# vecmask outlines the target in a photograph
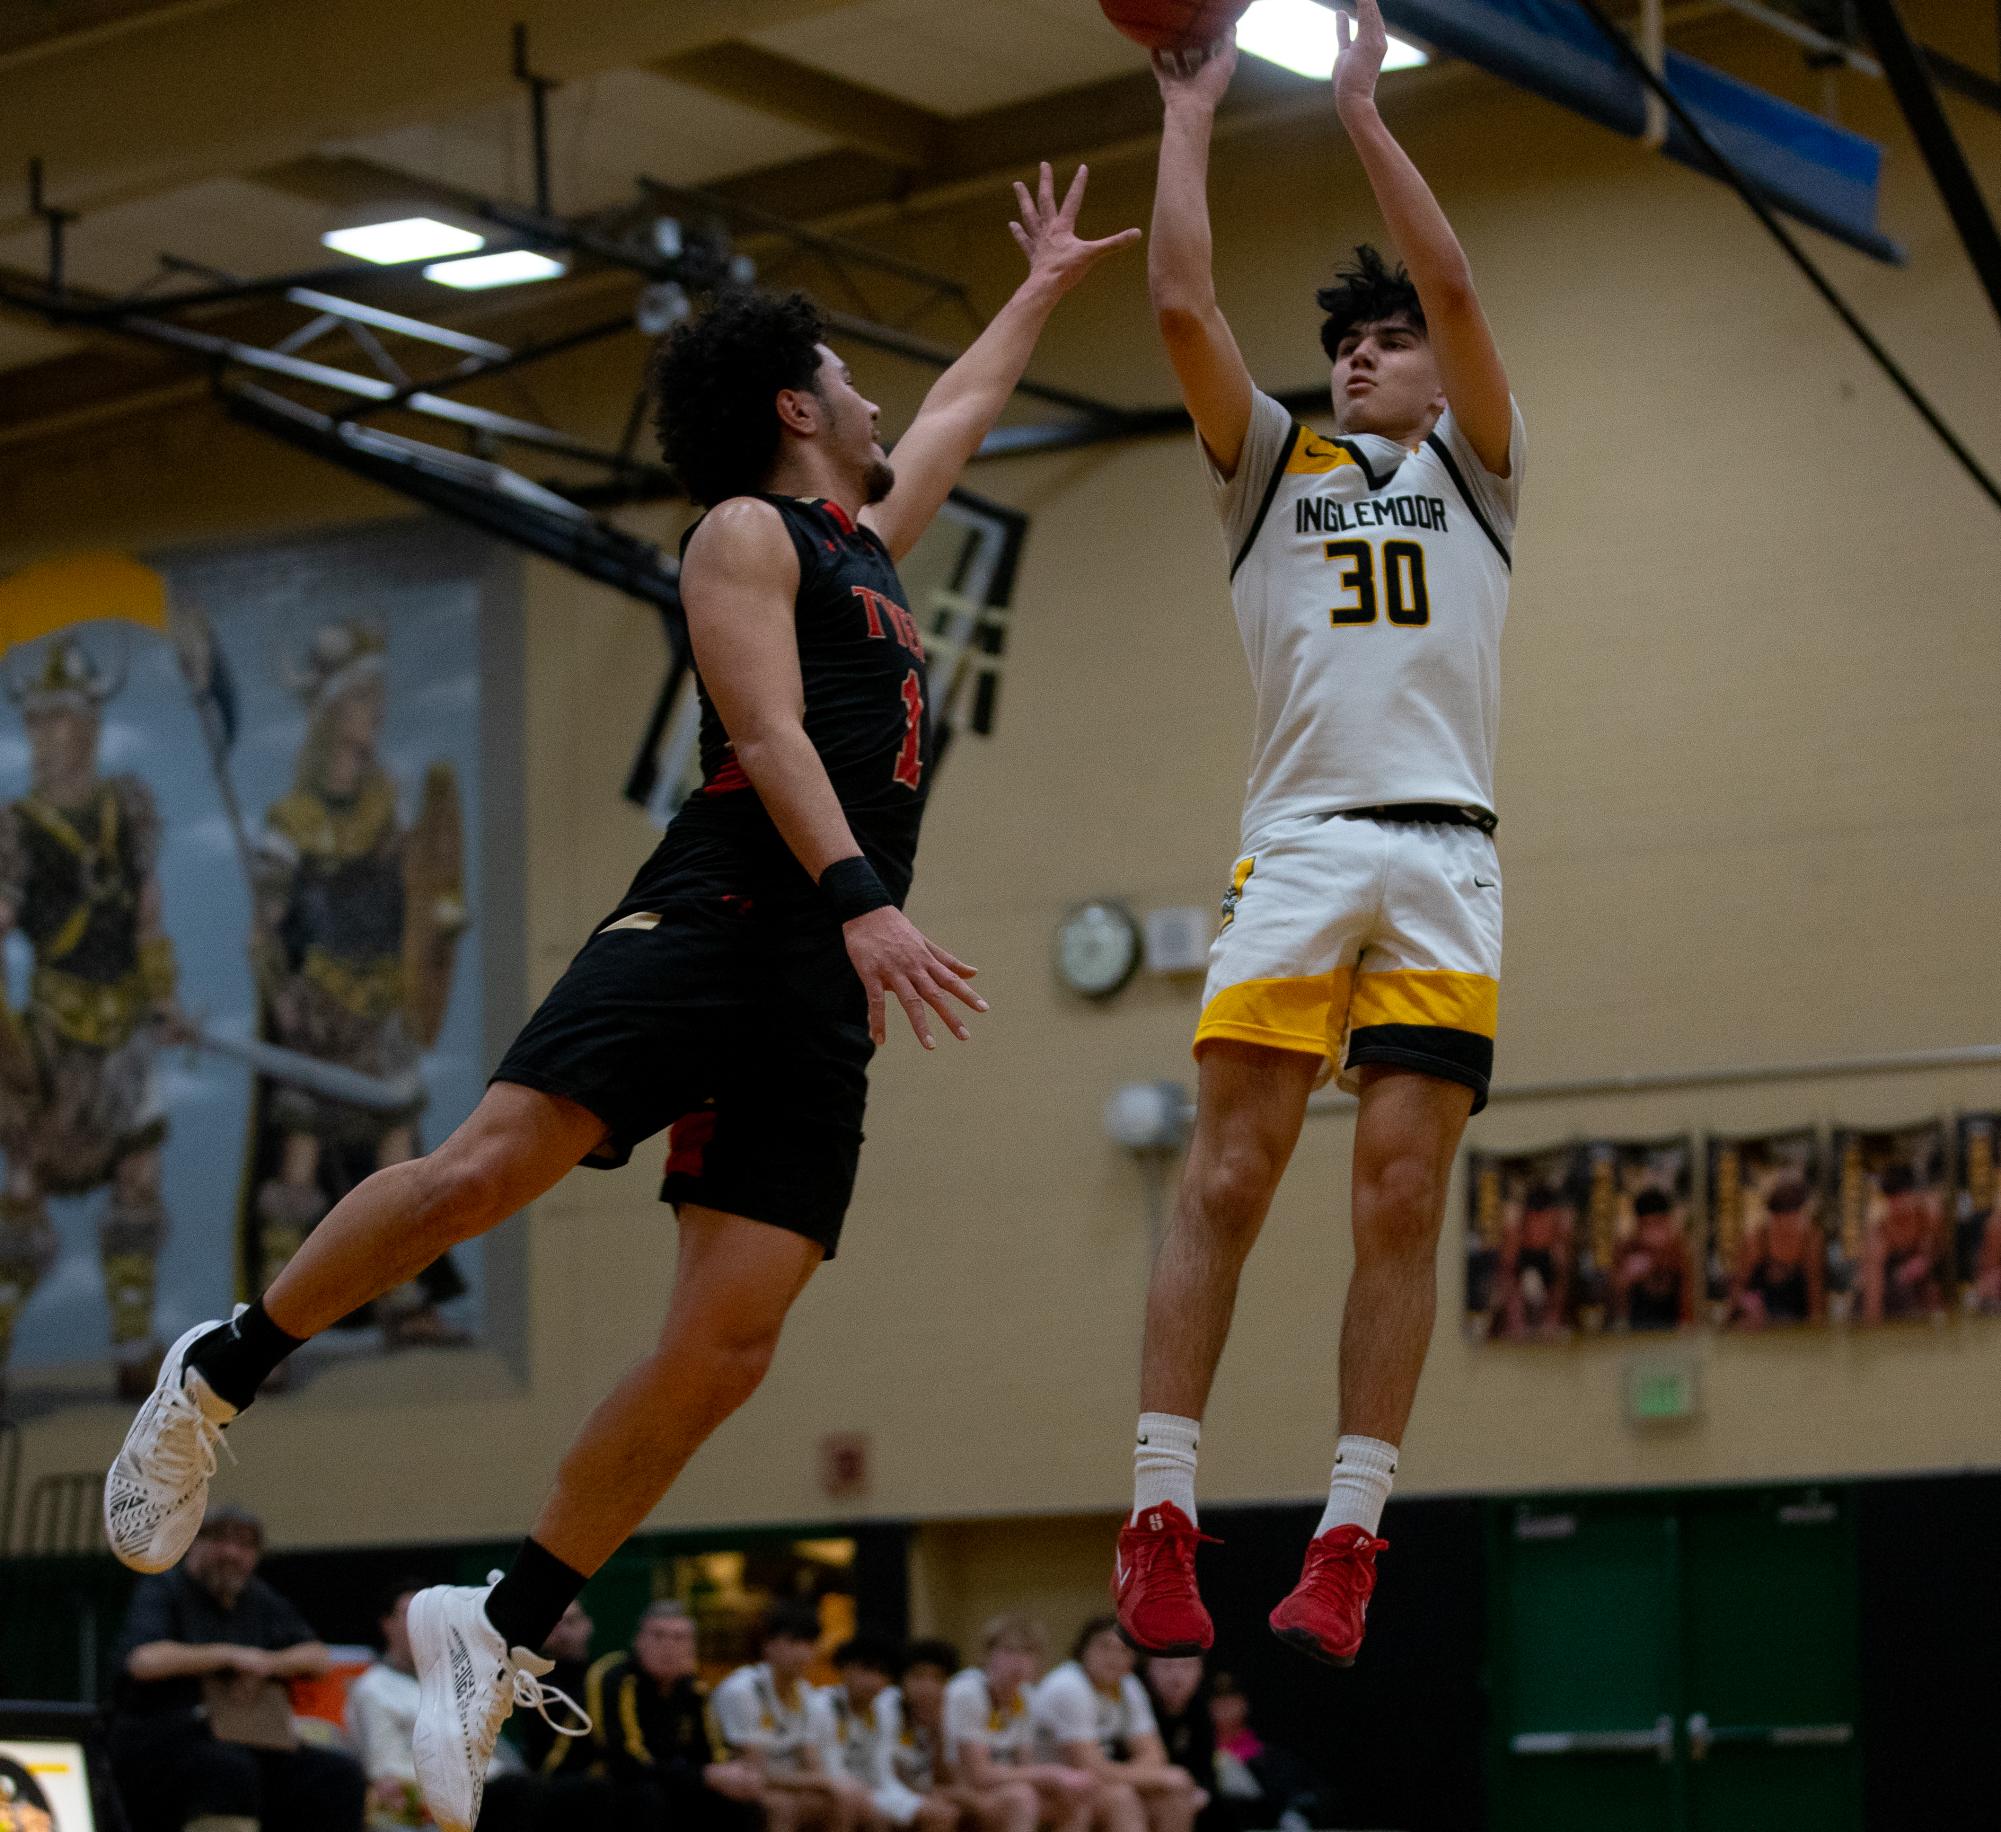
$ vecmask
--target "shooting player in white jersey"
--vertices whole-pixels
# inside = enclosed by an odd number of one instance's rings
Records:
[[[1235,610],[1257,690],[1255,748],[1240,843],[1197,1033],[1199,1111],[1175,1215],[1149,1290],[1133,1513],[1121,1535],[1114,1584],[1122,1630],[1142,1649],[1185,1655],[1211,1646],[1212,1624],[1196,1590],[1194,1481],[1199,1423],[1228,1330],[1240,1272],[1297,1140],[1310,1091],[1332,1071],[1359,1100],[1353,1167],[1354,1261],[1339,1355],[1340,1427],[1330,1494],[1298,1587],[1271,1615],[1274,1632],[1312,1656],[1347,1665],[1359,1649],[1381,1541],[1377,1533],[1434,1320],[1436,1252],[1451,1161],[1468,1115],[1485,1102],[1492,1060],[1502,927],[1493,797],[1499,647],[1522,462],[1522,427],[1462,249],[1432,193],[1378,115],[1373,94],[1388,42],[1376,0],[1356,0],[1357,22],[1340,17],[1335,99],[1407,274],[1367,247],[1320,298],[1337,436],[1316,435],[1254,385],[1215,294],[1205,180],[1213,117],[1235,65],[1234,44],[1158,69],[1165,117],[1150,254],[1150,294],[1225,524]]]

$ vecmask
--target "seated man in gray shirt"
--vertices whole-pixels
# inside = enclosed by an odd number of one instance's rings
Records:
[[[114,1772],[136,1832],[173,1832],[198,1823],[212,1831],[360,1832],[366,1786],[361,1766],[344,1753],[298,1745],[282,1681],[324,1673],[329,1654],[293,1606],[255,1575],[264,1542],[260,1522],[240,1509],[212,1511],[182,1566],[164,1575],[143,1578],[135,1590],[119,1644],[112,1745]]]

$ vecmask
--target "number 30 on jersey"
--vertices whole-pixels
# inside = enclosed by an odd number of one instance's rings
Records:
[[[1431,621],[1423,546],[1415,541],[1391,540],[1381,543],[1380,562],[1375,542],[1351,539],[1324,543],[1325,559],[1340,568],[1339,583],[1345,597],[1330,609],[1330,623],[1338,628],[1373,625],[1382,610],[1391,626],[1420,627]]]

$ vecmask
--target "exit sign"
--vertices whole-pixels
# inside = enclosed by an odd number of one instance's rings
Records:
[[[1634,1424],[1652,1425],[1685,1421],[1694,1418],[1698,1409],[1698,1388],[1696,1366],[1693,1360],[1649,1361],[1629,1365],[1626,1377],[1626,1416]]]

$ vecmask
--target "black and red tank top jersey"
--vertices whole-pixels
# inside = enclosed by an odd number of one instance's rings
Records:
[[[908,892],[934,755],[923,642],[888,550],[874,530],[855,524],[837,503],[765,495],[785,523],[801,568],[794,621],[804,693],[804,726],[861,847],[900,903]],[[718,844],[750,871],[804,878],[745,774],[699,673],[701,782],[674,819],[663,852],[690,841],[715,864]]]

